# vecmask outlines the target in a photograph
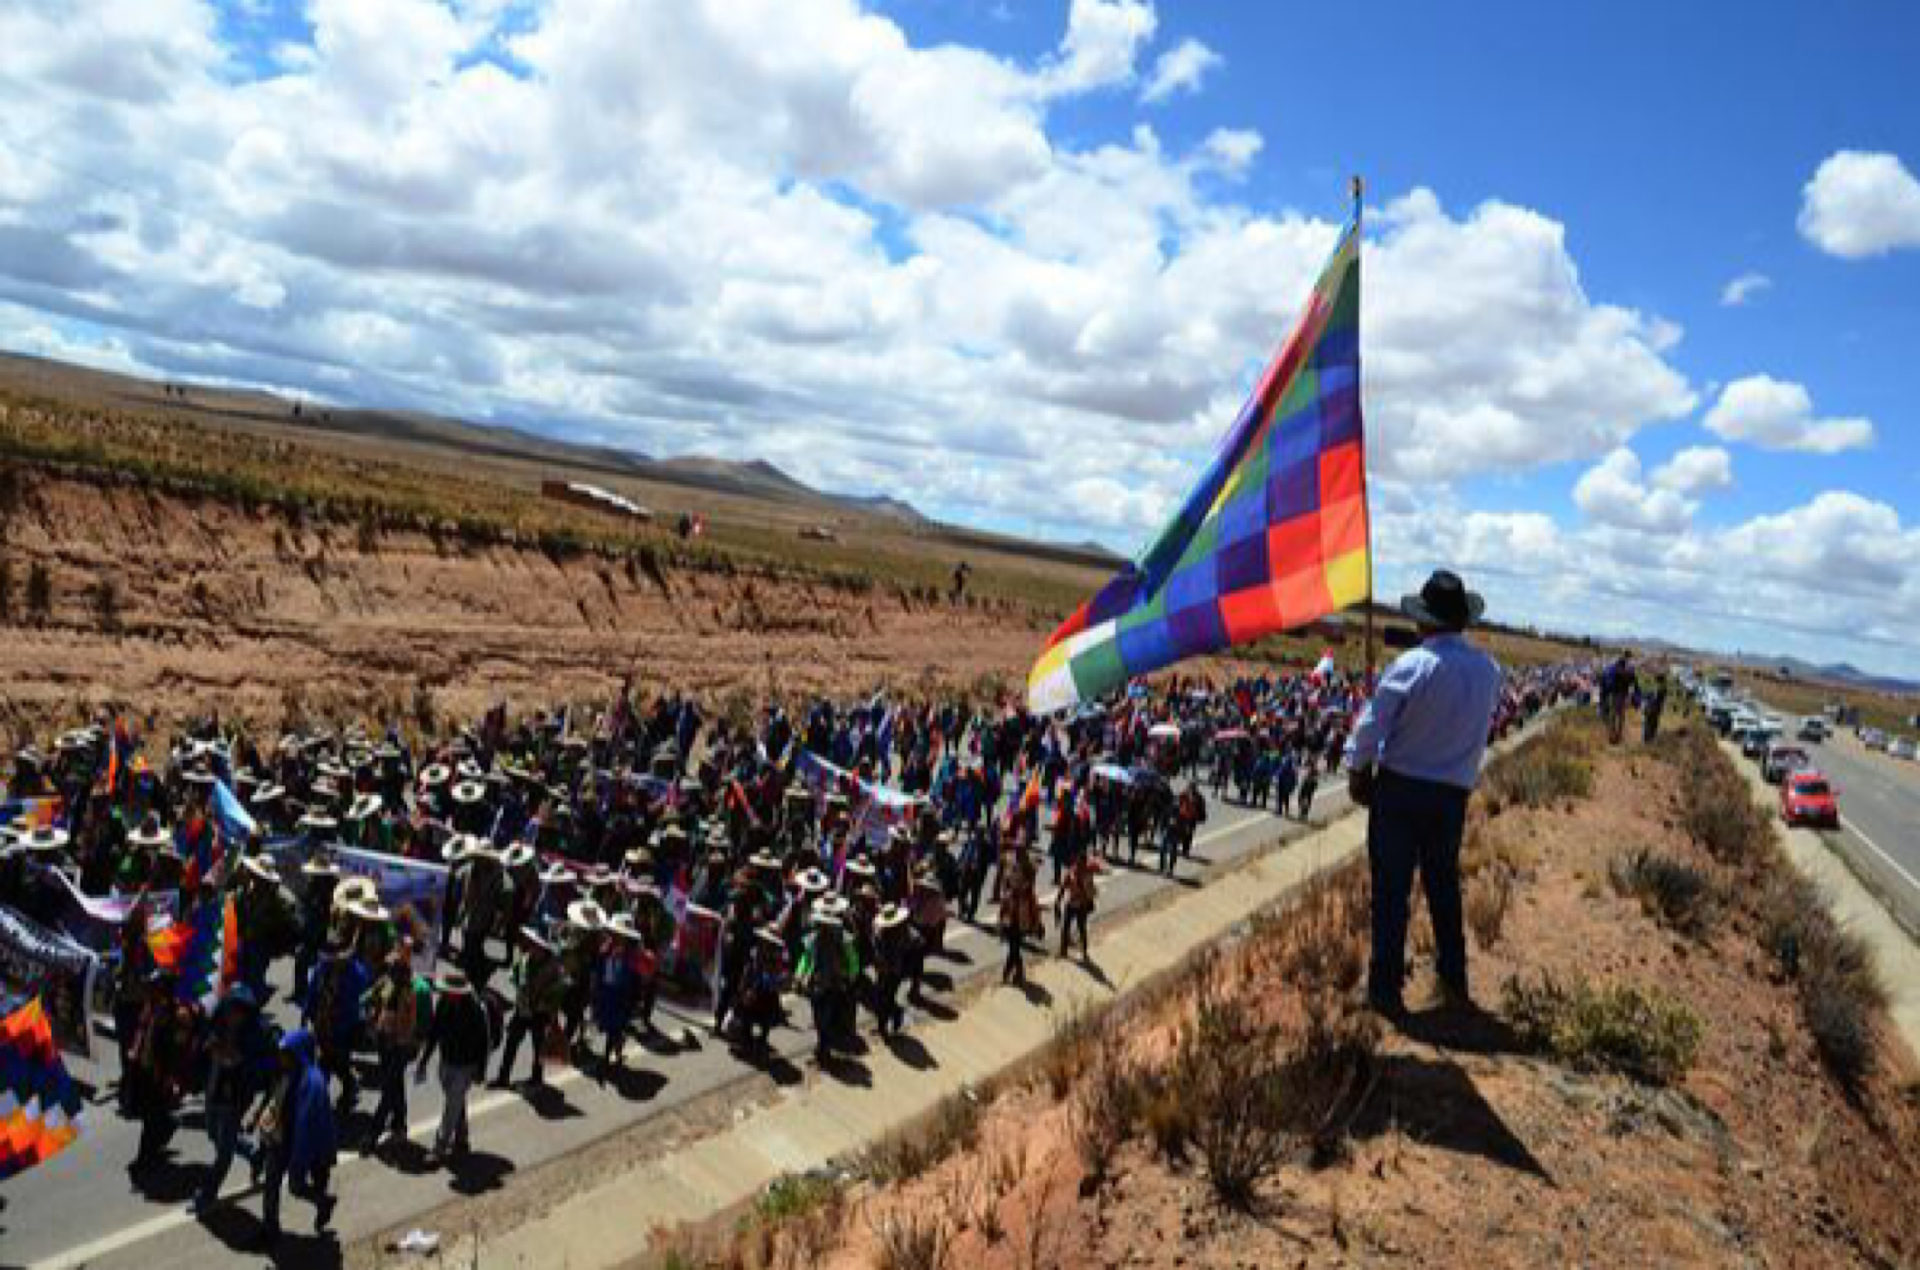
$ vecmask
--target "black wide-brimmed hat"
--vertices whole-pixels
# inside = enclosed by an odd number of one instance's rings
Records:
[[[1400,606],[1403,612],[1421,624],[1449,630],[1462,630],[1482,616],[1485,607],[1483,598],[1477,593],[1467,590],[1459,576],[1447,570],[1435,570],[1418,594],[1403,596]]]

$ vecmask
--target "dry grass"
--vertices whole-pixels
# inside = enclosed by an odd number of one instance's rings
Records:
[[[951,1224],[943,1212],[924,1208],[900,1207],[870,1219],[875,1245],[875,1270],[940,1270],[947,1265],[952,1251],[953,1232]]]
[[[917,1178],[956,1153],[972,1149],[978,1142],[982,1101],[973,1090],[964,1088],[943,1100],[925,1122],[877,1143],[861,1154],[857,1170],[862,1176],[879,1183],[899,1183]]]
[[[1518,747],[1494,758],[1487,766],[1482,779],[1490,815],[1510,807],[1538,808],[1590,796],[1593,781],[1592,754],[1598,733],[1588,717],[1562,714]]]
[[[1484,950],[1491,950],[1498,946],[1513,899],[1514,889],[1514,875],[1508,868],[1498,866],[1479,870],[1467,885],[1464,901],[1465,919],[1478,945]]]

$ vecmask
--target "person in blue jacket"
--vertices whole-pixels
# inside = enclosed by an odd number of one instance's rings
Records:
[[[317,1047],[313,1034],[301,1028],[285,1035],[279,1046],[279,1072],[269,1096],[254,1118],[260,1137],[264,1177],[263,1198],[263,1242],[272,1245],[281,1235],[279,1213],[282,1185],[315,1206],[315,1233],[325,1232],[336,1202],[327,1190],[337,1151],[336,1131],[327,1078],[316,1063]]]

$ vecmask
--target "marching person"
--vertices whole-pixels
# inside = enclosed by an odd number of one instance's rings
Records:
[[[269,1096],[255,1116],[254,1125],[259,1134],[264,1170],[262,1206],[265,1242],[270,1248],[281,1236],[279,1213],[282,1187],[314,1204],[314,1233],[325,1232],[336,1202],[327,1190],[335,1159],[336,1145],[333,1109],[329,1101],[328,1080],[316,1063],[317,1046],[311,1033],[297,1029],[283,1038],[279,1050],[279,1074]]]
[[[403,940],[389,953],[383,975],[368,992],[366,1005],[377,1053],[379,1097],[363,1150],[370,1152],[378,1149],[384,1134],[391,1133],[395,1141],[406,1137],[408,1109],[406,1075],[426,1027],[428,1007],[423,1010],[420,987],[413,973],[408,945]]]
[[[491,1026],[484,1005],[479,1001],[464,971],[449,966],[440,972],[436,1001],[426,1043],[416,1066],[416,1077],[422,1077],[436,1051],[441,1054],[440,1081],[443,1097],[443,1111],[432,1149],[432,1159],[463,1158],[469,1149],[467,1103],[472,1086],[482,1076],[491,1047]]]
[[[1006,946],[1006,959],[1003,967],[1002,982],[1024,987],[1027,982],[1024,958],[1024,940],[1027,934],[1040,924],[1036,891],[1036,870],[1023,846],[1017,840],[1004,851],[999,872],[998,914],[1001,934]]]
[[[1303,769],[1297,794],[1297,817],[1303,822],[1309,820],[1320,777],[1320,769],[1317,761],[1310,754]]]
[[[147,1000],[134,1032],[129,1069],[122,1078],[128,1092],[128,1108],[141,1122],[139,1145],[128,1171],[136,1174],[158,1164],[176,1129],[176,1115],[187,1080],[194,1023],[190,1008],[176,1000],[178,976],[169,970],[156,970],[149,976]]]
[[[849,1031],[847,1016],[854,983],[859,973],[857,954],[846,935],[840,914],[822,901],[816,901],[812,918],[813,929],[807,937],[796,975],[797,984],[812,1002],[816,1034],[815,1060],[826,1062],[835,1043]]]
[[[532,1043],[532,1071],[529,1083],[534,1090],[545,1088],[542,1048],[556,1023],[567,994],[566,970],[553,944],[537,931],[525,927],[520,931],[522,948],[513,966],[514,1005],[498,1072],[492,1084],[494,1088],[507,1088],[521,1043],[530,1038]]]
[[[1060,914],[1060,955],[1063,959],[1069,955],[1073,932],[1077,929],[1083,957],[1090,960],[1090,947],[1088,931],[1089,920],[1095,906],[1097,893],[1097,869],[1091,849],[1080,852],[1070,865],[1055,902]]]
[[[1412,883],[1418,872],[1434,931],[1438,977],[1449,1004],[1470,1005],[1458,859],[1469,797],[1475,786],[1504,676],[1495,660],[1469,643],[1463,633],[1483,613],[1484,601],[1450,571],[1438,570],[1417,594],[1404,597],[1400,607],[1416,622],[1423,642],[1399,656],[1383,673],[1353,735],[1349,759],[1353,800],[1370,809],[1367,840],[1372,889],[1372,943],[1368,991],[1369,1005],[1388,1018],[1404,1017],[1405,948]]]
[[[269,1043],[261,1025],[258,1003],[252,989],[243,982],[232,986],[214,1009],[206,1050],[207,1078],[202,1110],[205,1126],[215,1157],[190,1206],[195,1216],[204,1213],[216,1203],[236,1152],[247,1151],[240,1140],[243,1120],[258,1091],[259,1076],[265,1061],[271,1057]]]
[[[875,980],[872,1001],[879,1032],[882,1037],[898,1032],[904,1021],[904,1009],[898,999],[899,990],[907,975],[907,967],[921,937],[912,923],[907,909],[896,904],[888,906],[879,913],[875,921]]]

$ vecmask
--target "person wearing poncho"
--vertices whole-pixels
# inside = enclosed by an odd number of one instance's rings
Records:
[[[279,1049],[280,1071],[271,1092],[256,1117],[263,1155],[263,1236],[269,1246],[280,1238],[280,1206],[282,1186],[315,1206],[315,1233],[325,1231],[336,1201],[327,1192],[337,1148],[334,1116],[328,1093],[328,1080],[316,1064],[317,1047],[312,1033],[300,1028],[284,1036]]]
[[[857,955],[838,917],[817,916],[797,967],[796,980],[813,1003],[816,1038],[816,1059],[826,1061],[837,1039],[851,1030],[850,1007],[854,982],[860,973]]]

